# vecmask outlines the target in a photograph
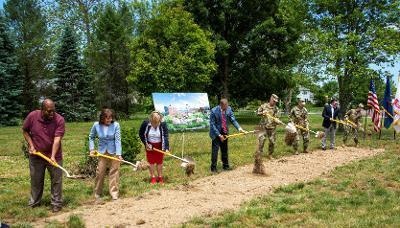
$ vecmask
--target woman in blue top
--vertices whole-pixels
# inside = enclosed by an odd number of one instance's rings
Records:
[[[115,118],[114,114],[112,110],[107,108],[102,109],[99,119],[99,122],[95,122],[91,129],[89,136],[89,146],[90,154],[93,155],[95,151],[95,146],[94,141],[96,137],[99,139],[98,148],[99,153],[107,155],[116,157],[122,160],[121,152],[122,154],[120,126],[119,123],[115,122]],[[99,157],[98,164],[96,172],[95,185],[95,196],[96,200],[99,200],[102,194],[104,179],[106,172],[107,168],[110,168],[109,175],[109,192],[113,200],[118,199],[119,189],[119,176],[120,162],[115,160],[108,159],[103,157]]]

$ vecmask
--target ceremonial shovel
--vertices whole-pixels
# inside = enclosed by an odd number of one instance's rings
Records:
[[[70,175],[68,171],[57,163],[52,160],[40,152],[36,152],[38,151],[31,153],[35,155],[36,155],[42,158],[47,161],[52,165],[56,167],[61,169],[66,175],[67,178],[76,179],[84,179],[85,177],[86,176],[78,175]]]
[[[119,161],[130,165],[133,166],[133,170],[136,171],[146,170],[149,166],[149,164],[147,162],[143,161],[137,161],[136,164],[134,164],[130,162],[125,160],[121,160],[115,157],[110,156],[102,154],[97,151],[95,151],[93,155],[90,156],[95,157],[102,157],[113,160]]]
[[[194,174],[195,164],[196,166],[194,159],[190,157],[181,158],[177,156],[170,153],[166,152],[162,150],[157,149],[153,147],[152,150],[163,154],[169,156],[170,156],[182,161],[183,162],[181,165],[184,169],[185,167],[186,175],[189,176],[193,174]]]

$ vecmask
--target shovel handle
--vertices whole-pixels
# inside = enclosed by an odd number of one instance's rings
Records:
[[[296,124],[296,126],[295,124],[296,128],[300,128],[299,129],[314,133],[314,134],[318,134],[318,133],[312,130],[301,126]]]
[[[56,167],[60,167],[60,165],[49,158],[40,152],[37,151],[32,153],[32,154],[36,155],[42,158],[47,161],[52,165]]]
[[[168,156],[171,156],[184,162],[188,163],[190,162],[177,156],[170,153],[166,152],[165,151],[154,148],[151,150],[153,150],[160,153],[164,154]]]
[[[273,116],[268,113],[264,113],[263,115],[268,117],[269,118],[270,118],[276,122],[277,123],[282,125],[286,125],[286,124],[282,122],[279,118]]]
[[[119,161],[125,163],[126,163],[135,167],[137,167],[136,165],[130,162],[125,160],[121,160],[117,158],[110,156],[102,154],[97,151],[95,151],[93,156],[98,157],[102,157],[113,160]]]
[[[253,133],[254,133],[259,130],[252,130],[254,131],[250,131],[238,133],[229,135],[224,135],[225,138],[227,139],[227,138],[239,136],[248,134]]]
[[[71,176],[66,169],[65,169],[57,163],[52,160],[40,152],[37,151],[32,153],[32,154],[36,155],[42,158],[47,161],[52,165],[56,167],[61,169],[66,175],[67,177],[71,177]]]

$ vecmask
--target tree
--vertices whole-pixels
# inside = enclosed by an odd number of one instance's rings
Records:
[[[277,1],[273,0],[240,1],[238,0],[208,0],[204,1],[190,0],[184,0],[185,9],[192,13],[196,22],[205,29],[211,31],[213,40],[216,45],[216,61],[218,65],[218,71],[213,80],[212,86],[208,90],[214,94],[222,95],[228,97],[229,95],[229,85],[232,75],[232,66],[234,65],[236,56],[240,49],[247,34],[258,24],[276,12],[277,8]]]
[[[47,29],[45,20],[40,6],[38,0],[9,0],[4,4],[5,15],[16,38],[16,52],[20,70],[24,77],[23,97],[22,102],[24,106],[24,115],[38,107],[38,101],[42,89],[40,85],[47,84],[45,82],[49,75],[48,62],[49,64],[48,49],[46,38]]]
[[[12,40],[5,21],[4,15],[1,14],[0,17],[0,126],[5,125],[16,125],[20,122],[23,105],[22,107],[21,102],[21,98],[23,87],[23,79],[22,75],[18,72],[18,67],[14,44]]]
[[[95,105],[93,104],[94,94],[92,87],[92,82],[91,78],[88,74],[81,62],[78,51],[78,43],[74,33],[71,27],[67,26],[64,31],[56,61],[56,67],[55,71],[56,75],[56,93],[55,95],[57,103],[57,110],[68,121],[86,121],[92,119],[96,111]]]
[[[176,6],[162,5],[156,9],[153,14],[154,16],[147,21],[146,26],[142,34],[134,40],[131,50],[133,59],[132,66],[132,72],[128,79],[136,88],[146,96],[155,91],[164,92],[191,91],[203,91],[210,82],[210,78],[214,73],[216,69],[216,65],[214,61],[215,48],[214,44],[210,41],[210,34],[202,30],[199,26],[195,24],[191,15],[187,12],[179,4]]]
[[[400,18],[398,15],[400,5],[400,1],[370,1],[366,0],[352,1],[348,0],[344,1],[332,0],[312,0],[308,1],[310,7],[312,19],[310,25],[314,28],[309,35],[309,39],[313,40],[313,44],[316,48],[315,58],[313,59],[322,70],[321,74],[327,76],[333,77],[337,80],[339,89],[339,100],[341,104],[342,113],[349,107],[350,101],[355,99],[356,94],[362,94],[366,97],[368,90],[369,78],[375,78],[380,84],[383,77],[382,72],[376,70],[371,67],[372,64],[393,63],[400,50],[400,45],[398,37],[400,32],[399,28]]]
[[[300,58],[301,46],[299,40],[304,31],[305,27],[303,22],[307,15],[307,9],[304,5],[302,0],[280,0],[277,11],[269,15],[264,13],[265,17],[248,32],[241,45],[238,49],[239,51],[235,58],[235,63],[232,67],[233,76],[228,87],[235,99],[239,99],[239,104],[243,105],[253,99],[264,100],[269,99],[270,94],[274,93],[281,97],[286,106],[286,110],[290,110],[290,105],[294,97],[293,92],[300,83],[305,81],[303,75],[296,71],[297,64]]]
[[[97,101],[100,106],[110,106],[118,112],[128,114],[130,105],[130,92],[126,78],[129,74],[131,69],[131,58],[128,46],[132,38],[133,22],[130,11],[126,4],[122,3],[119,7],[109,4],[105,6],[97,21],[95,35],[89,52],[93,59],[91,64],[95,75],[96,93]]]

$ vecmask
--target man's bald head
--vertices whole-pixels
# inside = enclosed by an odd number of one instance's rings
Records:
[[[41,106],[42,115],[45,120],[52,120],[54,118],[55,110],[55,103],[50,99],[44,99]]]
[[[221,109],[225,111],[228,107],[228,100],[226,98],[222,98],[220,101],[220,105]]]
[[[41,107],[42,111],[45,107],[55,106],[54,101],[50,99],[45,99],[42,101]]]

